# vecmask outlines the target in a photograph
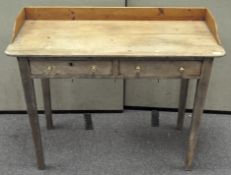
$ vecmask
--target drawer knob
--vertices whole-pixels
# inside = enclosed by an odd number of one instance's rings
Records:
[[[56,67],[57,66],[47,66],[47,67],[44,71],[45,74],[50,75],[55,73],[55,71],[54,71]]]
[[[47,70],[50,71],[52,70],[52,66],[48,66]]]
[[[185,69],[184,67],[180,67],[179,70],[180,73],[182,73],[186,70]]]
[[[49,71],[51,71],[55,69],[57,67],[53,66],[48,66],[47,69]]]
[[[137,73],[140,73],[141,69],[141,67],[140,66],[136,66],[135,70],[136,70]]]
[[[96,65],[92,65],[91,68],[92,73],[95,73],[97,69]]]

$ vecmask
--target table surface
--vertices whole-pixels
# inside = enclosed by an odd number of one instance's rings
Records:
[[[73,21],[69,20],[26,20],[20,31],[14,41],[14,42],[9,45],[5,53],[12,56],[43,56],[47,57],[60,56],[76,57],[95,56],[113,57],[114,56],[141,57],[139,56],[156,57],[168,56],[171,57],[186,57],[190,56],[201,57],[216,57],[223,56],[225,53],[224,49],[219,45],[210,30],[205,21],[195,20],[190,21],[180,20],[172,21],[160,20],[136,20],[131,21],[109,20],[77,20]]]

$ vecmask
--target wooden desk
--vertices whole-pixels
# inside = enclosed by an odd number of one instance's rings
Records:
[[[35,146],[38,168],[43,169],[45,168],[41,138],[36,105],[35,92],[33,79],[38,78],[42,79],[43,91],[46,115],[48,128],[52,128],[51,106],[49,80],[51,78],[70,78],[74,77],[81,78],[177,78],[182,80],[179,107],[179,112],[177,124],[177,129],[182,129],[187,96],[187,92],[189,79],[198,79],[197,83],[193,113],[190,131],[188,147],[185,166],[187,171],[191,169],[197,140],[198,132],[208,87],[213,60],[216,57],[224,56],[225,52],[221,45],[215,21],[209,10],[204,8],[88,8],[58,7],[54,8],[48,7],[29,7],[23,9],[18,16],[15,23],[12,42],[6,50],[6,54],[17,57],[21,74],[32,132]]]

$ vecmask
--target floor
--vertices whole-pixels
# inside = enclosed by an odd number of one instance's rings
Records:
[[[45,119],[42,114],[40,119],[47,169],[43,171],[36,170],[35,160],[29,125],[26,115],[0,115],[0,174],[3,175],[169,175],[231,175],[231,116],[225,115],[219,115],[205,114],[200,132],[199,143],[197,149],[198,154],[195,158],[193,171],[187,172],[183,170],[184,157],[187,140],[189,123],[191,118],[190,114],[187,115],[184,129],[182,132],[174,130],[177,113],[160,112],[160,128],[154,128],[150,127],[150,112],[146,111],[127,111],[122,114],[93,114],[94,128],[93,132],[84,130],[84,121],[82,115],[78,114],[54,115],[55,130],[47,131],[45,127]]]

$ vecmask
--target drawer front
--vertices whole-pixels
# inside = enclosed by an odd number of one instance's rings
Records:
[[[120,61],[120,63],[119,74],[125,77],[131,78],[144,77],[173,78],[197,78],[200,76],[201,72],[201,68],[202,62],[200,61]]]
[[[94,77],[100,76],[98,77],[108,76],[112,75],[112,62],[110,61],[44,61],[31,61],[30,63],[32,76],[34,76],[57,77],[73,76],[82,77]]]

